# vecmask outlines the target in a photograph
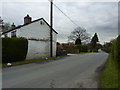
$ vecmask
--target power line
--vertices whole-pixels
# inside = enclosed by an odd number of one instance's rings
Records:
[[[79,25],[75,23],[72,19],[61,10],[57,5],[53,4],[62,14],[63,12],[63,16],[64,14],[72,23],[78,27],[81,27]]]
[[[58,6],[53,3],[54,6],[65,16],[76,26],[79,27],[81,27],[73,21],[70,17],[61,10]],[[63,39],[67,39],[67,38],[68,36],[59,35],[59,37],[62,37]],[[67,41],[68,41],[69,40],[67,40]]]

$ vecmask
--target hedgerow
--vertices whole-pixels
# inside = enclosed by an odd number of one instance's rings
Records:
[[[88,46],[86,45],[77,45],[76,48],[79,49],[79,52],[88,52]]]
[[[28,46],[28,40],[24,38],[10,38],[6,37],[8,38],[2,38],[2,63],[14,62],[19,61],[25,60],[27,54]]]
[[[116,40],[116,42],[115,40],[112,44],[111,51],[113,59],[116,60],[120,65],[120,35],[119,35]]]

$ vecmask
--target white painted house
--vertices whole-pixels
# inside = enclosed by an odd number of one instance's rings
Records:
[[[45,57],[50,57],[50,25],[42,18],[32,21],[32,19],[28,14],[25,18],[24,16],[24,25],[21,25],[17,27],[16,28],[13,22],[13,26],[12,24],[11,29],[3,33],[2,32],[2,37],[6,37],[4,36],[11,37],[23,37],[28,39],[28,50],[26,59],[35,59]],[[53,56],[56,56],[56,47],[57,35],[58,33],[53,29],[52,28],[53,32],[52,34],[53,36]]]

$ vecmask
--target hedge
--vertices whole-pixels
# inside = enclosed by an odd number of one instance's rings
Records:
[[[88,52],[88,46],[86,45],[77,45],[76,48],[79,49],[79,52]]]
[[[57,50],[56,52],[56,56],[62,56],[67,55],[67,51],[65,50]]]
[[[120,35],[119,35],[116,40],[116,42],[115,40],[112,44],[111,51],[113,59],[117,61],[117,63],[118,61],[120,65]]]
[[[116,42],[117,52],[116,50],[117,55],[116,53],[116,58],[120,65],[120,35],[119,35]]]
[[[19,61],[25,60],[27,54],[28,46],[28,40],[24,38],[2,38],[2,63],[7,63]]]

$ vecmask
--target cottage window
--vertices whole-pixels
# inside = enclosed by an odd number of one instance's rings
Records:
[[[16,37],[16,31],[12,31],[14,32],[11,32],[11,37]]]
[[[44,22],[40,21],[40,24],[43,25],[44,25]]]

